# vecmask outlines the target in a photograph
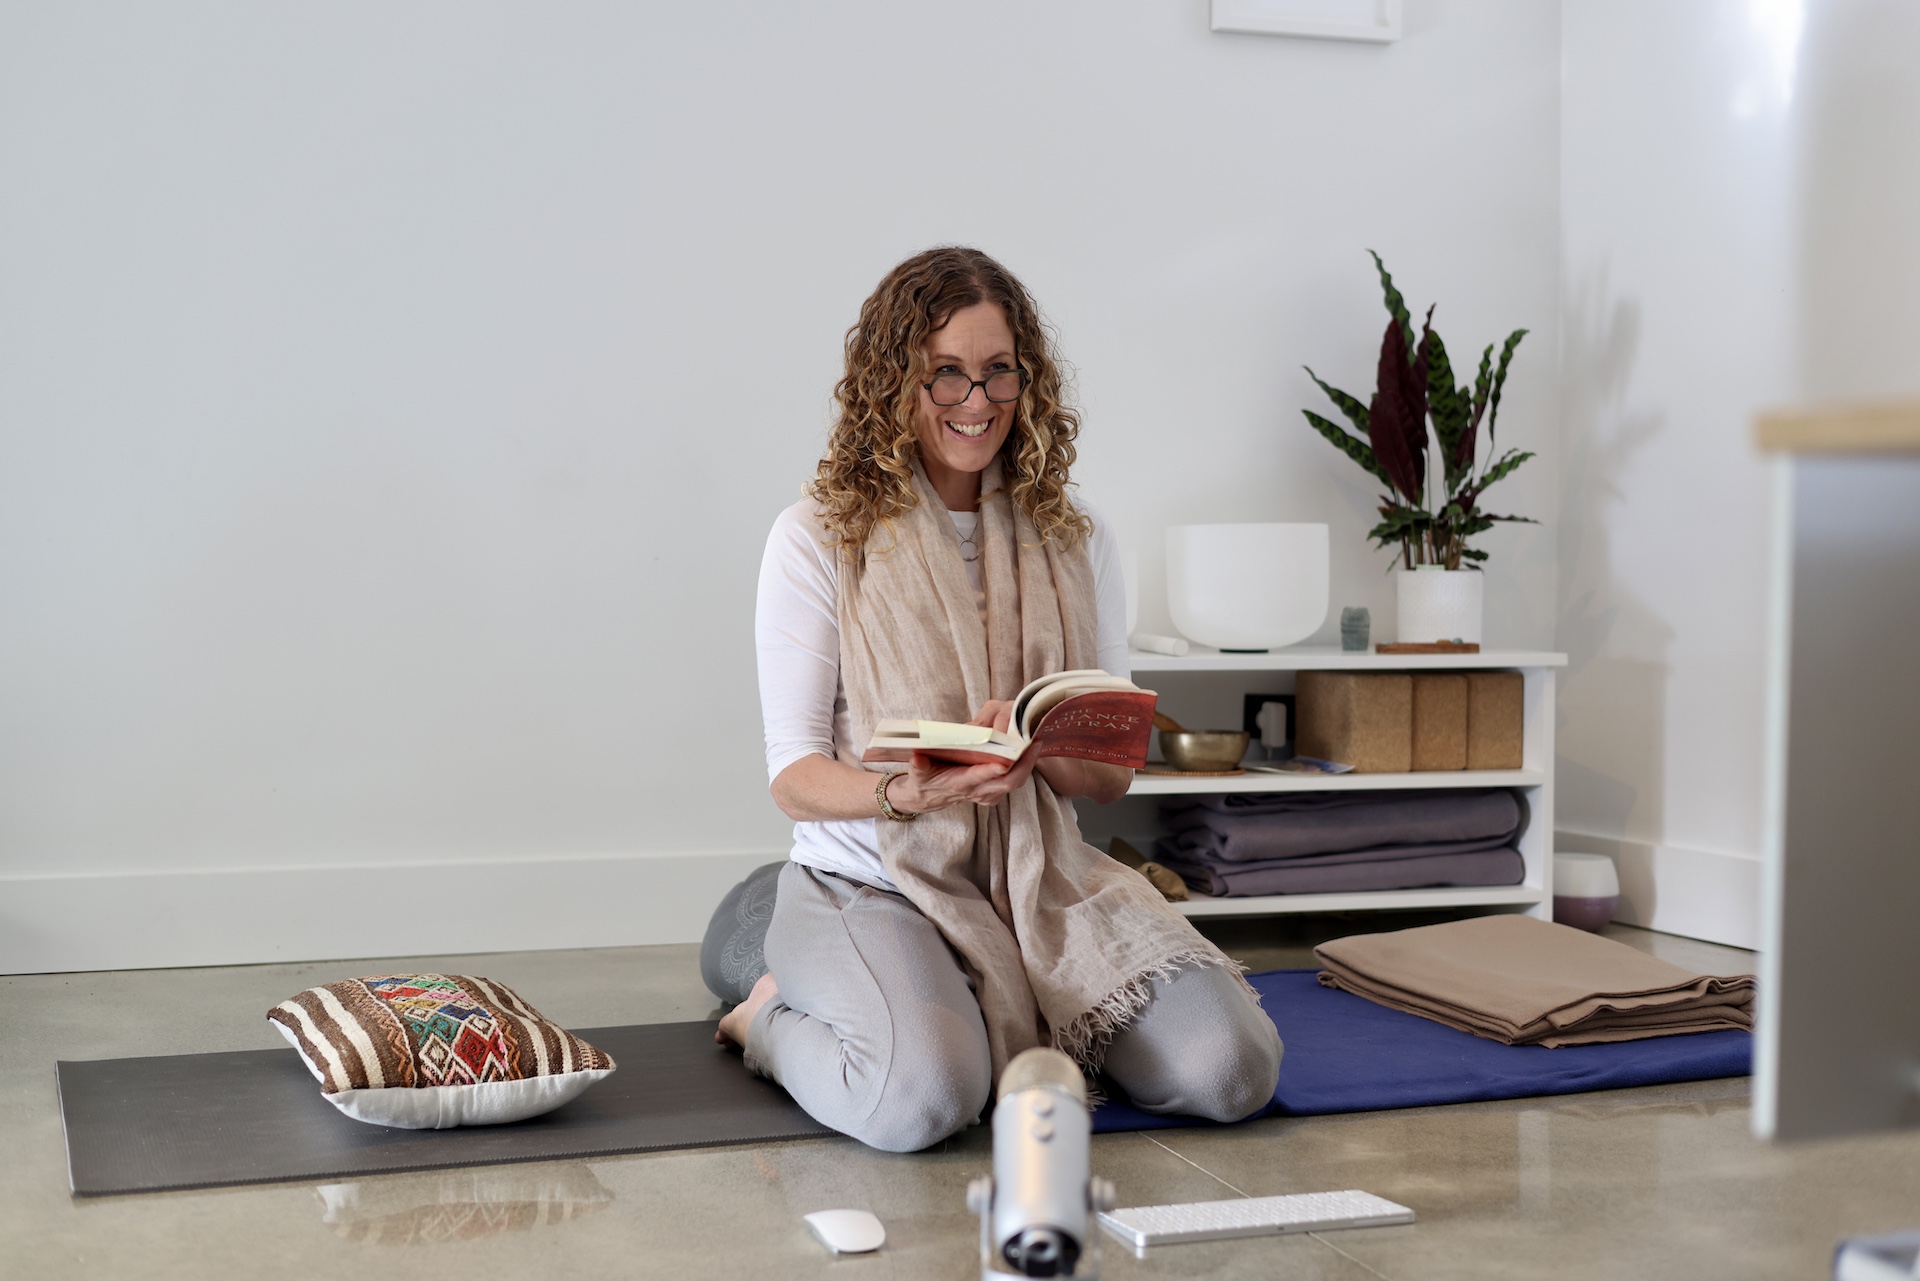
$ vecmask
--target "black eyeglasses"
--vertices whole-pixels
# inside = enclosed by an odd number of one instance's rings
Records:
[[[996,372],[983,380],[971,380],[960,374],[941,375],[922,385],[936,406],[950,407],[965,403],[975,387],[984,388],[987,400],[993,403],[1009,403],[1017,400],[1029,382],[1029,375],[1023,368]]]

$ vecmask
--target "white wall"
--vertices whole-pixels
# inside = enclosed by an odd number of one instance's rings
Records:
[[[1545,646],[1553,635],[1559,12],[1548,4],[1409,2],[1406,39],[1390,47],[1209,34],[1204,2],[974,3],[961,25],[942,7],[848,2],[799,6],[255,5],[194,2],[0,10],[0,850],[0,971],[693,939],[725,883],[784,850],[786,825],[765,796],[748,630],[761,537],[818,456],[842,331],[889,264],[932,242],[978,243],[1021,272],[1058,325],[1088,412],[1080,476],[1142,558],[1143,625],[1164,627],[1159,550],[1165,524],[1193,520],[1325,519],[1335,524],[1335,600],[1390,616],[1384,559],[1361,545],[1371,492],[1297,417],[1316,397],[1298,365],[1364,391],[1383,319],[1363,248],[1378,248],[1460,351],[1528,325],[1502,435],[1546,456],[1510,483],[1503,504],[1548,522],[1490,538],[1489,634],[1496,643]]]
[[[1557,800],[1561,847],[1614,853],[1624,873],[1623,920],[1750,947],[1756,940],[1759,885],[1768,477],[1750,439],[1753,411],[1798,400],[1798,59],[1801,18],[1798,0],[1725,0],[1681,6],[1654,0],[1568,0],[1563,7],[1562,214],[1564,229],[1563,414],[1564,454],[1558,640],[1571,659],[1562,687]]]
[[[1749,947],[1759,938],[1766,549],[1772,517],[1766,468],[1751,445],[1751,417],[1760,408],[1920,395],[1920,173],[1911,162],[1920,146],[1920,10],[1899,0],[1727,0],[1682,6],[1650,0],[1564,0],[1562,129],[1564,486],[1559,551],[1559,640],[1572,659],[1562,694],[1558,804],[1561,847],[1614,853],[1627,883],[1623,919]]]
[[[1823,0],[1810,8],[1803,50],[1803,108],[1800,115],[1804,178],[1797,198],[1801,227],[1798,261],[1802,281],[1802,337],[1799,370],[1808,403],[1827,404],[1920,397],[1920,28],[1920,7],[1897,0]]]
[[[1780,528],[1778,572],[1794,561],[1793,601],[1782,587],[1776,644],[1792,632],[1791,683],[1779,672],[1776,729],[1785,729],[1767,835],[1768,873],[1753,1082],[1755,1135],[1799,1137],[1894,1123],[1912,1096],[1901,1088],[1916,1020],[1872,984],[1853,985],[1860,1005],[1834,999],[1833,984],[1863,973],[1891,975],[1911,995],[1916,840],[1911,822],[1899,822],[1901,794],[1859,815],[1860,829],[1835,833],[1833,816],[1822,816],[1820,769],[1800,759],[1803,729],[1788,708],[1851,682],[1872,681],[1893,710],[1912,703],[1911,639],[1898,625],[1898,608],[1918,586],[1894,559],[1917,514],[1899,488],[1910,459],[1804,457],[1775,463],[1780,490],[1795,502],[1791,528]],[[1920,401],[1920,167],[1920,8],[1901,0],[1825,0],[1810,10],[1801,52],[1799,243],[1801,338],[1798,369],[1807,405]],[[1822,555],[1851,574],[1838,596],[1840,628],[1867,629],[1892,659],[1837,673],[1809,662],[1823,647],[1814,600],[1836,586],[1803,577]],[[1871,717],[1852,760],[1826,758],[1825,767],[1871,781],[1873,761],[1893,761],[1896,774],[1910,774],[1912,761],[1873,747]],[[1880,504],[1851,512],[1821,501],[1825,489],[1855,503],[1881,489]],[[1814,815],[1790,811],[1807,800]]]

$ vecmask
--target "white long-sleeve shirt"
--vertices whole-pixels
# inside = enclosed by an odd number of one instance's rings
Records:
[[[837,602],[840,563],[812,500],[804,499],[779,514],[769,535],[759,578],[756,615],[758,673],[770,781],[801,758],[816,753],[858,766],[864,744],[853,743],[850,715],[838,668],[840,645]],[[791,859],[891,890],[878,855],[876,818],[796,823]],[[1091,504],[1075,499],[1094,524],[1089,544],[1096,598],[1096,638],[1100,668],[1120,677],[1129,677],[1124,579],[1112,528]],[[978,512],[950,512],[958,539],[971,537],[977,529]],[[985,605],[978,561],[966,565],[980,604]]]

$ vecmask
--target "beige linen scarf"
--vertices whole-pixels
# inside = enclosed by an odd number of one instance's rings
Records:
[[[1049,1042],[1096,1071],[1109,1041],[1151,998],[1150,980],[1188,962],[1240,969],[1174,911],[1145,879],[1082,841],[1072,809],[1038,775],[990,809],[962,803],[907,823],[880,821],[879,846],[885,872],[908,900],[938,927],[972,976],[987,1028],[995,1077],[1022,1050]],[[983,474],[978,537],[986,602],[984,626],[946,507],[915,464],[916,507],[873,535],[857,564],[843,564],[839,600],[841,668],[856,744],[865,744],[879,718],[967,720],[989,699],[1011,699],[1031,678],[1097,664],[1093,575],[1084,541],[1069,550],[1040,538],[1030,518],[1008,498],[997,461]]]

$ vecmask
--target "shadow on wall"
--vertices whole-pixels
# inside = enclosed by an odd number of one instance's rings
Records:
[[[1561,510],[1559,640],[1570,658],[1558,699],[1556,787],[1557,827],[1571,833],[1659,842],[1663,833],[1666,707],[1673,628],[1614,571],[1612,545],[1617,524],[1633,520],[1620,481],[1636,454],[1666,429],[1663,415],[1630,409],[1623,403],[1641,338],[1638,304],[1613,297],[1604,265],[1570,286],[1564,333],[1563,410],[1565,456]],[[1654,904],[1635,902],[1637,919],[1650,919]]]

